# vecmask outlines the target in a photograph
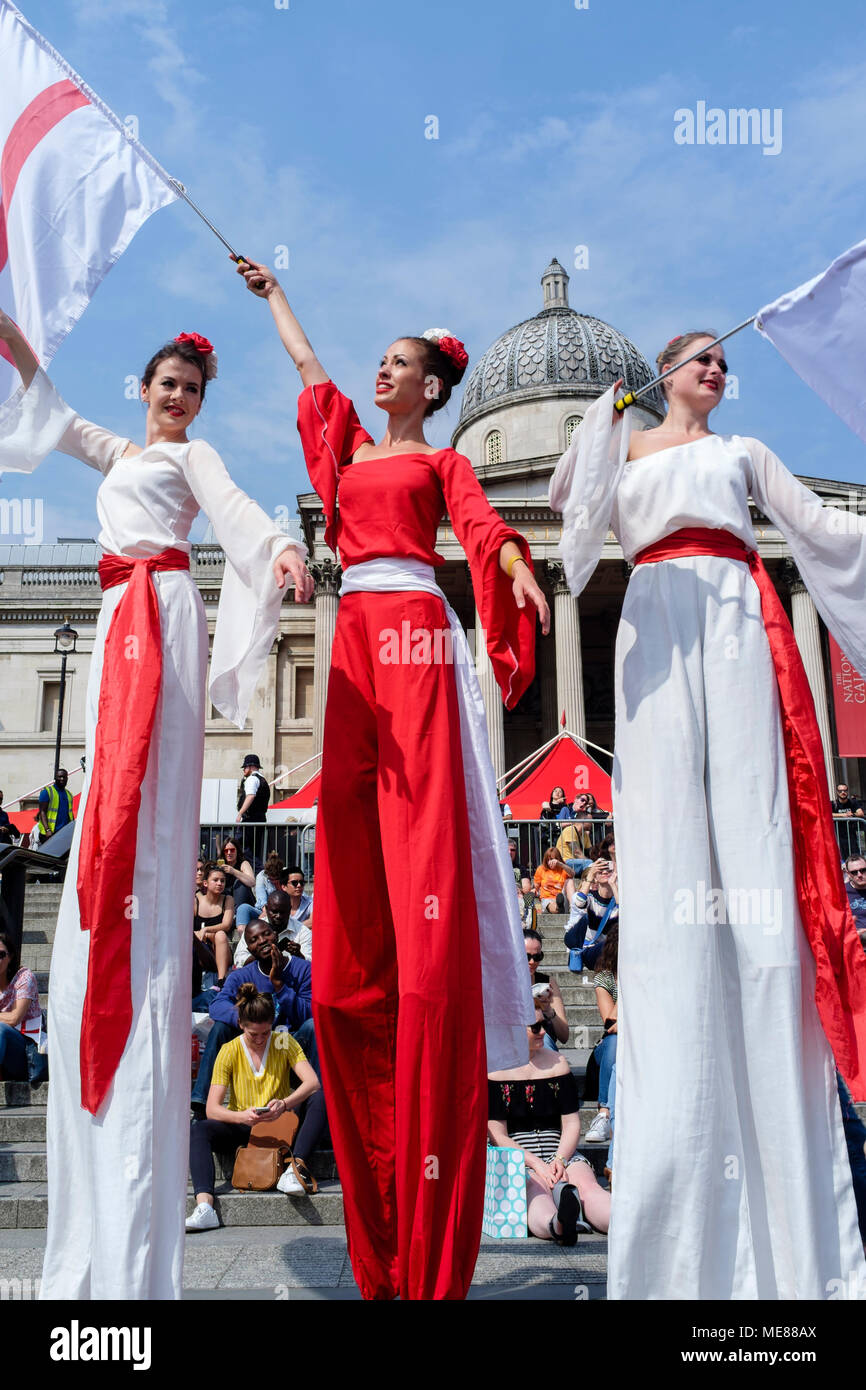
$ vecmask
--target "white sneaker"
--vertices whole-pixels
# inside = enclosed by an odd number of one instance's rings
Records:
[[[611,1130],[609,1116],[600,1112],[590,1126],[587,1132],[585,1142],[590,1143],[596,1143],[609,1142],[611,1138]]]
[[[186,1220],[185,1227],[187,1231],[198,1231],[219,1228],[220,1222],[213,1206],[206,1203],[199,1203],[191,1214]]]
[[[306,1191],[304,1187],[297,1178],[291,1166],[288,1166],[277,1182],[277,1189],[287,1195],[306,1195]]]

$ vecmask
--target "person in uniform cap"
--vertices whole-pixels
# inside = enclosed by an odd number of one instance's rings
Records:
[[[245,757],[242,767],[242,777],[238,795],[238,812],[235,822],[265,822],[265,815],[270,799],[270,787],[268,781],[260,772],[261,764],[257,755],[251,753]]]

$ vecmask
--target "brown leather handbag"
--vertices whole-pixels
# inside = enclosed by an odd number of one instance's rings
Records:
[[[299,1118],[295,1111],[287,1111],[273,1119],[262,1119],[252,1126],[248,1144],[237,1151],[232,1176],[232,1186],[238,1191],[266,1191],[274,1189],[282,1173],[292,1157],[291,1149],[299,1127]]]

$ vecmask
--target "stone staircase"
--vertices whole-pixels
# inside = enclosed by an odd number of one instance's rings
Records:
[[[273,1260],[286,1265],[288,1247],[313,1235],[340,1237],[344,1251],[343,1200],[332,1150],[317,1152],[312,1165],[320,1190],[314,1197],[291,1198],[277,1192],[246,1194],[235,1192],[230,1185],[230,1159],[222,1167],[222,1182],[218,1179],[216,1203],[226,1235],[215,1232],[187,1240],[187,1273],[192,1259],[192,1285],[207,1288],[207,1273],[195,1272],[200,1258],[195,1252],[214,1239],[239,1241],[248,1254],[264,1240]],[[24,1241],[31,1232],[26,1258],[21,1247],[15,1268],[35,1277],[42,1258],[37,1246],[47,1222],[46,1107],[49,1082],[34,1090],[28,1083],[0,1082],[0,1276],[7,1267],[13,1231]],[[589,1052],[602,1034],[593,989],[587,980],[568,974],[566,950],[562,944],[564,918],[551,916],[543,919],[545,970],[556,976],[562,990],[575,1045],[563,1050],[576,1074],[582,1075]],[[61,888],[58,884],[32,883],[27,888],[22,962],[37,973],[43,1007],[47,1004],[50,961]],[[544,1287],[556,1285],[555,1270],[560,1269],[559,1286],[570,1288],[581,1280],[603,1293],[606,1241],[603,1236],[581,1238],[582,1265],[575,1265],[573,1252],[557,1251],[545,1259]],[[485,1241],[483,1249],[495,1283],[514,1286],[532,1248],[532,1267],[538,1266],[539,1241]],[[607,1145],[581,1146],[601,1177]],[[582,1130],[585,1134],[597,1111],[592,1107],[581,1111]],[[346,1267],[342,1269],[341,1287],[352,1284]],[[191,1189],[187,1197],[188,1213],[195,1204]]]

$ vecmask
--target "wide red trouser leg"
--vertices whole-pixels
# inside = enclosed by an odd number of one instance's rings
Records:
[[[314,1012],[338,1169],[343,1187],[348,1241],[355,1276],[365,1297],[462,1298],[469,1287],[480,1239],[485,1169],[486,1075],[480,963],[454,669],[417,643],[402,643],[397,661],[387,633],[446,631],[443,604],[431,594],[352,594],[341,600],[328,693],[316,853]]]

